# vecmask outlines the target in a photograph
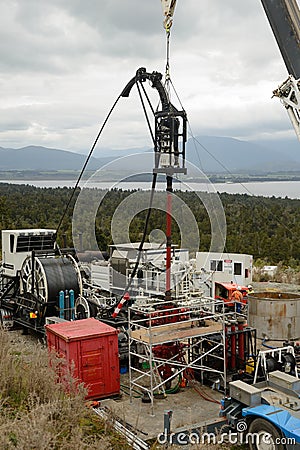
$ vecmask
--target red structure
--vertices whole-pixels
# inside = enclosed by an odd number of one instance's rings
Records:
[[[49,349],[56,352],[58,356],[64,358],[65,364],[60,367],[59,375],[59,381],[63,382],[65,375],[71,372],[74,378],[85,385],[88,390],[87,399],[98,399],[119,394],[120,390],[119,360],[118,355],[118,333],[116,329],[93,318],[76,321],[52,324],[46,326],[47,340]]]
[[[168,296],[171,291],[171,258],[172,236],[172,177],[167,176],[167,202],[166,225],[166,240],[167,238],[166,245],[166,292]]]

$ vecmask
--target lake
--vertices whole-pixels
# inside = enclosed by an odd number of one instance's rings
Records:
[[[213,184],[205,183],[183,182],[175,182],[173,185],[174,189],[178,189],[183,191],[188,190],[210,192],[214,191],[231,193],[232,194],[247,194],[257,196],[272,197],[272,196],[285,198],[286,197],[293,199],[300,199],[300,181],[266,181],[266,182],[232,183],[217,183]],[[112,188],[116,188],[126,190],[138,189],[147,190],[151,188],[151,182],[107,182],[90,182],[87,187],[103,189]],[[76,182],[71,180],[0,180],[1,183],[20,184],[30,185],[38,187],[74,187]],[[167,186],[161,182],[157,184],[157,190],[164,190]],[[81,188],[85,183],[84,181],[79,184]]]

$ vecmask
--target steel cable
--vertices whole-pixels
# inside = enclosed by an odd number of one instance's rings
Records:
[[[82,177],[85,170],[94,150],[101,135],[114,109],[122,95],[120,93],[119,95],[112,106],[103,123],[90,150],[88,155],[82,168],[71,195],[67,203],[59,223],[56,231],[56,235],[57,235],[60,228],[65,217],[69,207],[77,189]]]

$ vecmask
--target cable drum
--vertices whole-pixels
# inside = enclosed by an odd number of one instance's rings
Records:
[[[74,292],[75,298],[81,294],[82,290],[82,285],[80,273],[77,263],[71,256],[67,257],[52,258],[38,257],[30,257],[26,258],[21,269],[21,279],[24,293],[33,293],[40,301],[45,303],[50,302],[54,302],[58,300],[59,291],[73,290]],[[32,290],[32,278],[34,278],[34,287]],[[32,271],[32,264],[35,265]]]

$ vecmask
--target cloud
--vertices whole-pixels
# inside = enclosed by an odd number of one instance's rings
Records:
[[[163,17],[159,0],[85,0],[53,0],[49,2],[41,0],[0,0],[1,12],[0,25],[0,83],[1,95],[0,118],[0,146],[19,147],[32,144],[50,146],[78,151],[88,150],[114,100],[138,67],[165,72],[165,35],[162,25]],[[281,56],[260,2],[242,2],[238,0],[178,0],[171,35],[171,77],[182,102],[189,115],[195,134],[210,134],[254,138],[270,132],[280,135],[291,132],[291,126],[281,105],[271,97],[272,91],[287,75]],[[132,91],[131,98],[120,102],[100,142],[99,146],[115,148],[152,145],[137,96]],[[157,102],[157,94],[152,92],[151,97]]]

